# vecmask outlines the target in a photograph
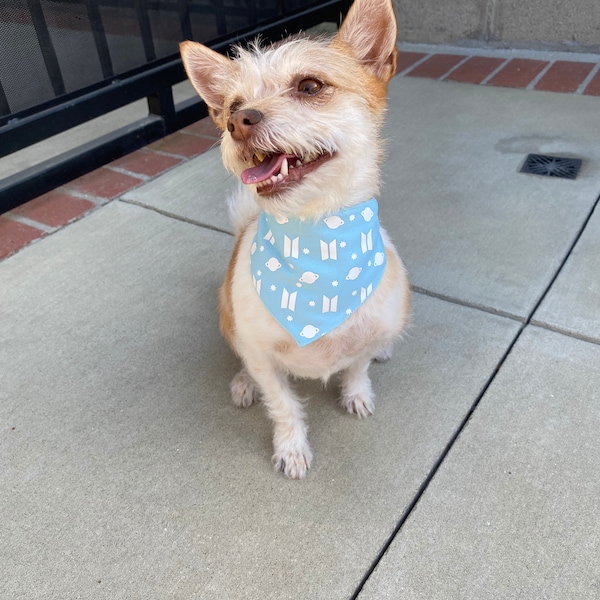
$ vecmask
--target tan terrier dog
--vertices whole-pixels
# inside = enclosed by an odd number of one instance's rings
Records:
[[[274,424],[274,463],[289,478],[303,478],[312,461],[302,403],[289,385],[288,376],[321,379],[325,382],[335,373],[341,373],[341,402],[347,411],[364,418],[374,411],[374,396],[368,374],[370,361],[389,359],[393,342],[402,331],[409,309],[409,287],[404,267],[385,231],[379,225],[376,199],[382,150],[380,131],[385,111],[387,83],[395,73],[397,27],[391,0],[356,0],[333,39],[294,37],[264,48],[257,42],[248,50],[237,47],[233,61],[193,41],[180,44],[183,62],[192,84],[208,105],[211,116],[223,133],[221,148],[224,165],[241,178],[242,186],[230,205],[238,239],[220,293],[220,324],[222,333],[244,365],[231,384],[233,402],[242,408],[253,404],[259,391]]]

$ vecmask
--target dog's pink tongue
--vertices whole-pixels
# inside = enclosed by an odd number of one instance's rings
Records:
[[[274,174],[279,172],[282,163],[286,155],[282,154],[273,154],[273,155],[264,159],[262,163],[255,167],[249,168],[242,172],[241,177],[243,184],[255,184],[270,178]]]

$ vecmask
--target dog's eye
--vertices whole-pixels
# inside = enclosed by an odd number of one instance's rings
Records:
[[[320,92],[323,88],[324,84],[316,79],[308,78],[300,81],[298,85],[298,90],[301,94],[310,95],[314,95]]]

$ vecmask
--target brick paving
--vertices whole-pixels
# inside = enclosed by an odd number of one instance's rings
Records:
[[[466,57],[461,55],[441,54],[436,54],[431,56],[408,72],[407,75],[413,77],[419,77],[437,79],[442,78],[451,69]]]
[[[535,86],[536,90],[572,93],[576,91],[586,78],[595,65],[592,63],[565,61],[558,61],[551,65],[549,69]]]
[[[549,63],[545,61],[521,58],[517,58],[511,60],[497,73],[488,81],[488,85],[493,85],[501,87],[520,88],[525,88],[547,67]]]
[[[446,79],[459,82],[466,83],[480,84],[499,67],[502,63],[506,62],[505,59],[493,57],[480,57],[474,56],[459,66],[446,77]]]

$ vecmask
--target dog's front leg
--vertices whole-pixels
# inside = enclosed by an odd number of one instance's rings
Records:
[[[287,377],[269,362],[255,359],[245,360],[248,372],[261,389],[263,401],[274,424],[274,433],[273,437],[274,451],[273,459],[276,470],[282,471],[287,477],[295,479],[303,478],[312,461],[312,453],[307,440],[307,427],[301,401],[294,393],[290,387]]]
[[[370,359],[361,359],[342,373],[342,377],[341,404],[348,412],[357,414],[359,418],[364,418],[370,415],[374,412],[374,396],[368,372],[370,363]]]

